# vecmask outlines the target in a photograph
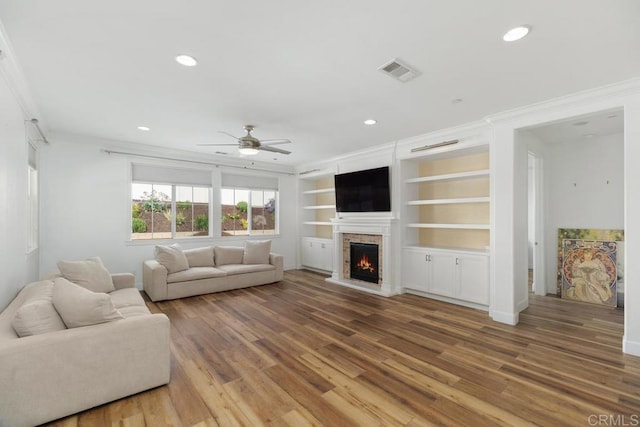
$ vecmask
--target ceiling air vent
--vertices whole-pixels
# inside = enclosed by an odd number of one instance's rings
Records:
[[[420,72],[404,63],[400,60],[396,58],[384,65],[378,68],[379,70],[396,79],[402,82],[406,82],[415,78],[420,75]]]

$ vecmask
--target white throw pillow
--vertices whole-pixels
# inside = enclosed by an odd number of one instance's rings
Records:
[[[57,265],[61,273],[64,278],[89,290],[95,292],[103,292],[107,293],[115,290],[111,276],[109,272],[104,266],[99,257],[94,257],[81,261],[59,261]]]
[[[206,247],[193,249],[183,250],[184,254],[186,257],[188,262],[189,268],[194,267],[214,267],[214,251],[212,246]]]
[[[244,250],[242,247],[218,246],[214,248],[215,258],[215,264],[218,266],[222,265],[237,264],[243,264],[243,258]]]
[[[173,273],[186,270],[190,267],[189,266],[187,259],[181,247],[177,244],[173,244],[169,246],[157,245],[155,248],[155,257],[156,261],[165,267],[168,271],[168,273]]]
[[[59,278],[54,281],[53,294],[53,304],[55,308],[68,328],[86,326],[118,320],[123,318],[122,314],[115,308],[109,295],[105,293],[99,293],[90,291],[63,278]]]
[[[271,240],[267,240],[265,241],[245,241],[243,260],[242,263],[245,264],[269,264],[269,258],[271,247]]]
[[[53,282],[49,281],[39,282],[32,294],[16,312],[12,321],[12,325],[18,336],[23,337],[67,329],[61,318],[55,309],[52,302],[53,288]]]

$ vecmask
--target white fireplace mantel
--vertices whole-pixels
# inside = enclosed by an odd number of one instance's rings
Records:
[[[386,216],[368,216],[364,217],[346,216],[332,219],[334,246],[332,277],[325,279],[329,282],[383,296],[390,296],[400,293],[399,287],[394,282],[393,241],[393,232],[397,221],[394,217]],[[343,234],[353,234],[378,235],[382,237],[381,251],[382,255],[381,283],[377,285],[344,277],[343,268],[343,249],[342,245]]]

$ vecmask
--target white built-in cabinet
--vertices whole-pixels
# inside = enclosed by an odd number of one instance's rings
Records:
[[[408,290],[418,291],[421,293],[444,297],[466,302],[483,305],[489,305],[489,259],[488,254],[467,251],[427,248],[407,247],[402,250],[403,276],[403,287]]]
[[[470,138],[460,138],[459,143],[433,149],[423,148],[440,141],[417,140],[412,144],[405,145],[399,153],[400,174],[401,178],[402,260],[401,284],[404,290],[425,296],[430,296],[452,302],[486,309],[489,305],[490,288],[489,282],[490,194],[489,146],[480,135]]]
[[[301,264],[304,266],[319,270],[330,271],[333,269],[333,240],[328,239],[309,237],[302,237],[301,242]]]
[[[324,171],[303,177],[299,181],[300,189],[301,211],[302,223],[300,247],[301,251],[301,266],[331,272],[333,268],[333,232],[331,219],[335,217],[336,209],[335,202],[334,175],[333,171]]]

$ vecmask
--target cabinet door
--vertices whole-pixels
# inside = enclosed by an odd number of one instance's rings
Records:
[[[427,287],[429,292],[440,295],[453,297],[456,296],[455,273],[456,266],[455,263],[456,258],[454,254],[430,251],[429,256],[430,274],[429,274]]]
[[[470,255],[466,254],[457,256],[458,290],[458,298],[468,301],[488,305],[489,303],[489,278],[488,257],[477,255]]]
[[[320,257],[318,269],[319,268],[326,271],[333,271],[333,242],[323,242],[319,243],[320,247]]]
[[[427,252],[423,250],[411,249],[403,249],[402,256],[402,286],[405,288],[423,291],[428,291],[427,286],[428,264],[426,256],[427,256]]]
[[[318,257],[317,253],[318,251],[317,247],[317,243],[312,240],[308,239],[303,239],[302,242],[301,254],[302,256],[302,265],[310,267],[315,268]]]

